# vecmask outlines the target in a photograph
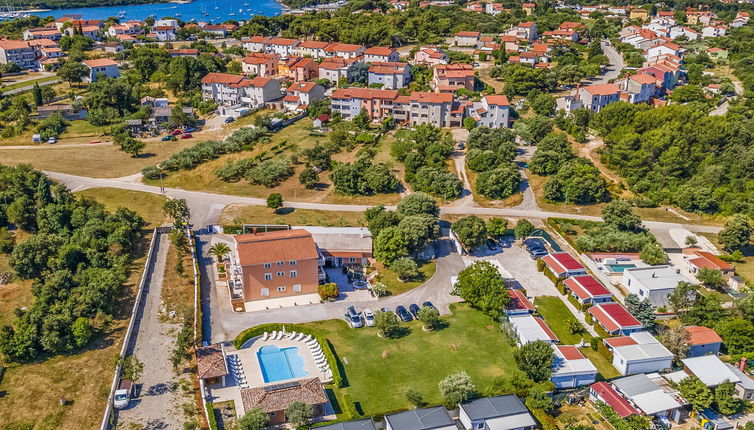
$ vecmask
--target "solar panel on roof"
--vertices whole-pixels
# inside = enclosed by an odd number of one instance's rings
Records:
[[[264,391],[267,392],[275,391],[285,389],[292,388],[300,386],[300,383],[296,381],[290,381],[292,382],[288,382],[279,384],[270,385],[263,387]]]

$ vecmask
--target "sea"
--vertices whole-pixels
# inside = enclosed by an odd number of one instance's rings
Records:
[[[143,20],[151,16],[155,18],[170,17],[178,18],[186,22],[193,21],[202,21],[214,23],[220,23],[230,20],[243,21],[248,20],[257,15],[270,16],[276,16],[281,14],[283,7],[277,0],[196,0],[190,3],[164,3],[76,8],[32,12],[32,14],[45,17],[50,16],[57,18],[67,15],[81,15],[83,19],[106,19],[110,17],[118,17],[122,22],[130,19]]]

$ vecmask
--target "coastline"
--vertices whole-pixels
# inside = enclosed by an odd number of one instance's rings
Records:
[[[52,9],[30,9],[26,10],[20,10],[16,12],[18,13],[33,13],[48,12],[54,10]]]

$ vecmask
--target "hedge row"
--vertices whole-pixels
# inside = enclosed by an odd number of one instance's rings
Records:
[[[288,331],[297,331],[314,337],[322,347],[325,356],[333,374],[333,384],[338,387],[344,387],[344,379],[342,375],[341,365],[334,352],[331,344],[319,331],[299,325],[293,324],[270,323],[261,325],[247,329],[239,334],[234,341],[235,347],[239,350],[243,344],[253,337],[260,336],[265,332],[280,331],[285,326]]]
[[[531,413],[540,424],[542,429],[543,430],[558,430],[558,427],[554,418],[548,415],[544,410],[540,409],[530,408]]]
[[[548,279],[550,279],[561,294],[565,295],[565,288],[563,284],[563,280],[566,279],[558,277],[547,267],[542,259],[537,259],[537,267],[538,271],[542,272]]]
[[[215,413],[214,406],[212,402],[207,401],[206,404],[206,408],[208,413],[209,419],[209,424],[208,422],[209,428],[211,430],[218,430],[218,426]]]

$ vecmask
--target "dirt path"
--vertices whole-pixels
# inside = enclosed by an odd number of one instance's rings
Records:
[[[185,420],[180,411],[180,404],[185,402],[178,386],[178,380],[170,362],[170,356],[174,346],[179,325],[162,322],[159,315],[162,302],[162,291],[169,241],[166,234],[161,234],[149,270],[143,306],[136,322],[138,330],[129,347],[129,352],[136,356],[144,365],[143,375],[140,380],[140,397],[131,403],[129,408],[118,412],[118,428],[129,429],[133,427],[148,429],[181,429]]]
[[[589,159],[598,169],[603,177],[604,177],[612,183],[619,184],[623,183],[624,187],[622,190],[623,197],[630,197],[634,195],[628,190],[628,186],[620,176],[615,172],[608,168],[602,163],[600,158],[596,151],[604,146],[604,141],[600,138],[595,136],[588,139],[587,143],[583,144],[580,144],[574,141],[572,142],[572,146],[577,152],[578,156]]]

